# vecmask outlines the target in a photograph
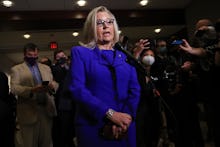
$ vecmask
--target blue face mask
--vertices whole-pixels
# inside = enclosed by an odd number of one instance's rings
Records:
[[[162,54],[167,52],[167,48],[165,47],[161,47],[159,48],[160,52],[161,54],[162,52]]]

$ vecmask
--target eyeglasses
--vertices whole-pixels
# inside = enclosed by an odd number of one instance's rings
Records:
[[[110,19],[104,20],[98,19],[96,23],[98,27],[103,27],[104,25],[109,26],[113,24],[114,23],[114,19]]]

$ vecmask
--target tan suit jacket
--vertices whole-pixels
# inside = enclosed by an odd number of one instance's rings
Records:
[[[37,97],[36,94],[31,94],[31,89],[35,86],[34,84],[34,80],[31,72],[29,68],[25,62],[22,63],[17,65],[16,65],[11,68],[11,90],[17,97],[17,118],[19,123],[22,124],[31,124],[35,123],[38,119],[38,113],[42,113],[42,112],[38,112],[38,109],[39,105],[37,101]],[[54,87],[56,91],[58,87],[58,84],[53,80],[53,76],[50,67],[40,63],[38,63],[39,70],[41,74],[42,80],[43,81],[48,81],[52,82]],[[47,113],[49,118],[55,115],[56,115],[56,110],[53,96],[46,93],[46,104],[47,105],[43,106],[45,111],[43,113]]]

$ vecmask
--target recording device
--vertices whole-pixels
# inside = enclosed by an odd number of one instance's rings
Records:
[[[50,95],[54,95],[55,93],[55,91],[53,89],[49,88],[48,83],[49,85],[49,81],[43,81],[42,84],[44,86],[46,86],[47,90]]]
[[[127,57],[129,61],[129,63],[133,65],[141,72],[145,75],[148,76],[148,75],[145,69],[141,63],[140,62],[140,61],[135,58],[130,52],[126,50],[122,47],[121,42],[120,44],[119,42],[115,44],[114,48],[118,50],[123,52]],[[175,116],[173,112],[170,108],[169,106],[160,94],[158,90],[156,88],[153,82],[151,80],[151,84],[154,89],[155,95],[155,96],[160,98],[160,100],[168,110],[171,114],[175,120],[176,122],[176,120]],[[150,78],[152,78],[151,76]]]
[[[47,86],[49,83],[49,81],[43,81],[42,84],[43,86]]]
[[[178,45],[183,44],[183,41],[181,40],[175,40],[170,44],[174,45]]]
[[[145,38],[148,39],[149,44],[144,47],[146,47],[152,50],[155,49],[156,46],[155,41],[155,40],[149,38]]]

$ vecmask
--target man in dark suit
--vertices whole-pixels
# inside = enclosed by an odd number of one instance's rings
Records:
[[[0,72],[0,146],[3,147],[14,147],[14,142],[15,124],[15,120],[16,114],[15,110],[16,98],[11,94],[9,92],[8,78],[6,74],[4,72]]]
[[[69,82],[69,78],[67,78],[67,75],[69,71],[69,65],[68,61],[69,59],[63,50],[56,50],[54,53],[54,63],[51,67],[54,79],[58,84],[59,82],[59,87],[56,93],[55,98],[56,105],[58,109],[57,108],[58,113],[57,117],[54,118],[53,135],[53,143],[54,147],[74,147],[74,144],[73,139],[75,135],[74,128],[74,109],[75,109],[73,100],[72,100],[70,92],[68,89],[67,83]]]

